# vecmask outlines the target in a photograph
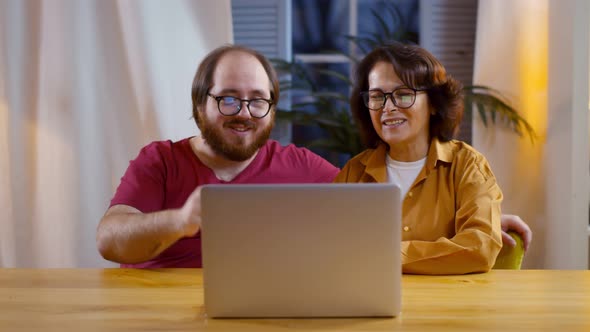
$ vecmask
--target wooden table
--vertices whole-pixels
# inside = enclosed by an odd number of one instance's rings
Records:
[[[134,270],[130,269],[0,269],[0,331],[118,331],[122,330],[141,331],[277,331],[285,330],[358,331],[387,331],[391,330],[424,331],[460,330],[467,331],[513,331],[522,330],[541,331],[590,331],[590,271],[523,270],[519,271],[497,270],[489,273],[463,276],[403,276],[403,315],[394,319],[372,318],[340,319],[207,319],[203,309],[202,271],[197,269]]]

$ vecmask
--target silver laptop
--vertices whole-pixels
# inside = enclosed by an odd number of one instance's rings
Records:
[[[400,258],[401,226],[400,189],[392,184],[274,184],[270,185],[207,185],[202,188],[202,239],[205,311],[209,317],[340,317],[397,316],[401,309],[401,262]]]

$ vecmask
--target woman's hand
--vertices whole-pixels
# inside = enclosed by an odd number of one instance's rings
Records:
[[[501,220],[502,236],[503,244],[507,244],[512,247],[516,246],[516,241],[506,232],[513,231],[519,234],[523,241],[525,252],[529,246],[532,241],[532,232],[530,228],[518,215],[501,214]]]

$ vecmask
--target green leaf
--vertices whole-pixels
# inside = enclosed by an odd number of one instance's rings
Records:
[[[508,103],[506,98],[497,90],[490,87],[478,85],[472,86],[465,86],[463,91],[465,95],[465,111],[471,111],[471,106],[477,109],[483,124],[487,127],[488,116],[492,123],[496,123],[498,117],[504,121],[506,125],[512,129],[517,135],[522,136],[526,133],[533,144],[537,137],[533,127],[511,106]]]
[[[352,86],[353,82],[350,80],[348,76],[344,75],[339,72],[331,70],[323,69],[318,69],[317,72],[325,76],[333,77],[341,81],[347,85]]]
[[[395,27],[395,22],[398,22],[399,26],[403,27],[406,26],[403,16],[400,11],[398,7],[393,2],[389,4],[391,5],[386,7],[386,11],[388,12],[393,21]]]
[[[341,101],[348,102],[349,100],[348,96],[335,92],[315,92],[311,94],[310,95],[317,98],[322,98],[326,99],[326,102],[329,103],[333,101],[339,100]]]
[[[348,39],[356,44],[363,54],[367,53],[371,50],[371,46],[375,43],[375,41],[369,38],[365,37],[351,36],[347,36],[347,40]]]
[[[384,32],[388,31],[389,29],[387,24],[384,19],[377,10],[373,9],[371,9],[372,16],[374,17],[378,25],[378,27],[377,31]]]
[[[480,102],[475,102],[475,104],[478,110],[478,112],[480,116],[485,127],[489,126],[488,125],[487,120],[487,116],[485,110],[485,106]]]

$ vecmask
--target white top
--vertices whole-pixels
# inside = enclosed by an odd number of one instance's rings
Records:
[[[400,186],[401,190],[401,194],[400,197],[402,201],[405,197],[410,187],[425,164],[426,158],[411,162],[403,162],[392,159],[388,154],[386,157],[386,162],[388,181],[390,183],[394,183]]]

